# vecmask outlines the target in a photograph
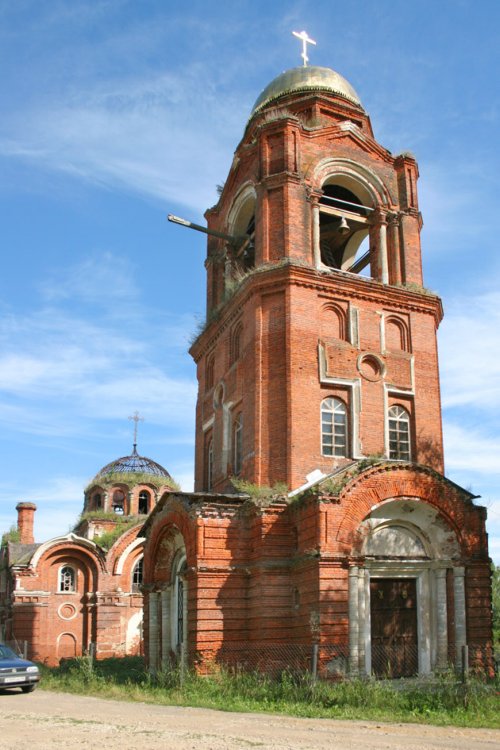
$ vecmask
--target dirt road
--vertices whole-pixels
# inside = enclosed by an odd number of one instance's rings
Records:
[[[29,695],[14,693],[0,695],[0,750],[45,750],[95,748],[102,750],[171,750],[236,750],[248,748],[263,748],[267,750],[359,750],[400,749],[409,750],[498,750],[500,746],[500,730],[444,728],[425,726],[290,718],[276,715],[226,713],[203,709],[168,707],[105,700],[37,690]]]

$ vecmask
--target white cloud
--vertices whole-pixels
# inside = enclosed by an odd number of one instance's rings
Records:
[[[483,474],[493,481],[500,481],[500,462],[498,458],[500,454],[500,435],[489,435],[482,432],[461,426],[445,420],[444,425],[444,434],[446,465],[448,470],[464,473],[478,473]]]
[[[498,354],[500,323],[500,292],[487,292],[480,296],[469,296],[448,306],[447,314],[441,326],[439,340],[443,402],[444,407],[452,407],[473,405],[474,409],[494,413],[500,406],[500,358]]]
[[[49,302],[68,300],[72,302],[76,300],[107,306],[115,304],[117,299],[127,300],[128,305],[138,296],[138,290],[134,278],[134,269],[128,261],[109,252],[104,252],[98,256],[94,255],[86,258],[71,268],[69,274],[67,269],[53,273],[50,279],[44,281],[40,286],[44,298]]]
[[[17,524],[17,514],[15,508],[18,502],[34,502],[37,506],[34,522],[34,535],[37,542],[65,533],[74,525],[83,505],[83,489],[87,480],[83,478],[57,476],[45,485],[36,487],[31,486],[24,481],[22,486],[18,483],[4,484],[0,485],[0,506],[3,510],[0,516],[0,528],[7,529]]]
[[[0,413],[4,427],[13,432],[57,436],[73,433],[82,436],[96,427],[91,422],[121,418],[130,410],[138,409],[154,424],[163,424],[167,430],[175,425],[183,441],[186,430],[192,430],[196,391],[193,371],[185,351],[188,335],[194,324],[190,315],[163,314],[141,307],[139,300],[124,306],[123,318],[117,313],[110,299],[110,310],[102,309],[99,319],[94,322],[94,303],[86,288],[96,268],[94,261],[83,261],[84,273],[76,273],[81,265],[58,273],[57,280],[42,284],[43,295],[51,297],[51,307],[44,306],[29,313],[9,314],[0,320]],[[127,296],[134,290],[129,280],[133,270],[124,265],[123,280],[118,269],[117,293]],[[100,272],[105,283],[114,266],[121,267],[110,255]],[[52,287],[64,289],[63,294],[51,293]]]
[[[232,149],[243,127],[246,114],[236,102],[215,97],[213,83],[202,66],[192,66],[175,75],[168,73],[142,79],[132,78],[114,81],[49,102],[15,117],[5,117],[0,134],[0,154],[6,157],[20,158],[47,169],[65,172],[93,183],[122,188],[166,201],[180,203],[200,211],[215,201],[215,182],[218,175],[221,180],[230,164]]]

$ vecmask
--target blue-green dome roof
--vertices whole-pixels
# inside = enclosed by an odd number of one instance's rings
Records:
[[[157,477],[164,477],[167,479],[172,479],[166,469],[156,462],[146,457],[140,456],[137,452],[135,444],[131,455],[119,458],[109,463],[100,470],[94,479],[104,479],[107,475],[122,474],[147,474]]]

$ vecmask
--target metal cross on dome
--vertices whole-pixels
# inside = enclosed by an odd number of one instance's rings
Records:
[[[307,44],[316,45],[316,41],[312,40],[308,35],[306,31],[298,32],[293,31],[292,34],[296,37],[302,41],[302,46],[303,50],[301,56],[303,59],[303,65],[306,66],[309,59],[307,55]]]
[[[136,449],[137,443],[137,433],[138,423],[140,422],[144,422],[144,418],[140,416],[139,417],[139,412],[136,410],[133,415],[134,416],[129,416],[128,419],[134,421],[134,449]]]

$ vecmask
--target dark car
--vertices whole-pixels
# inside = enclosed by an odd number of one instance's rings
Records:
[[[32,692],[35,688],[40,679],[38,667],[31,662],[21,658],[17,655],[7,646],[0,644],[0,691],[7,688],[19,687],[25,693]]]

